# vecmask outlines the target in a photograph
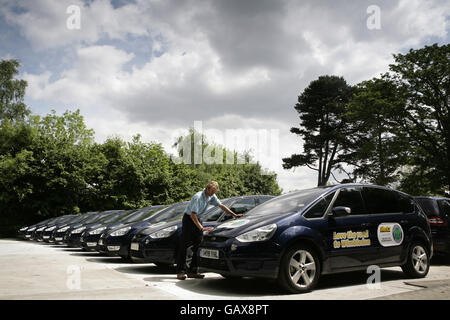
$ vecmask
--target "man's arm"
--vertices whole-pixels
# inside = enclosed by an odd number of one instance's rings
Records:
[[[241,217],[243,215],[241,214],[236,214],[232,211],[226,206],[222,204],[220,204],[219,207],[224,211],[227,213],[232,215],[233,216],[237,218],[237,217]]]
[[[198,219],[196,212],[191,212],[190,216],[195,225],[202,231],[208,231],[212,229],[213,228],[209,227],[204,228]]]

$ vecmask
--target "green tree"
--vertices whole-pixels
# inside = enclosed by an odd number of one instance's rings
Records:
[[[189,200],[194,193],[204,188],[208,181],[215,180],[220,184],[220,190],[218,194],[221,198],[226,198],[236,196],[254,194],[265,194],[280,195],[281,191],[276,180],[276,174],[263,174],[262,166],[258,163],[251,163],[249,154],[240,154],[234,151],[228,150],[224,147],[209,141],[208,138],[191,128],[189,133],[183,137],[179,137],[173,146],[178,147],[179,155],[181,158],[184,152],[191,156],[184,159],[189,163],[173,164],[176,166],[180,166],[179,169],[188,174],[190,179],[194,179],[187,189],[189,192],[183,192],[187,197],[182,200]],[[212,149],[212,158],[216,156],[215,152],[221,152],[222,163],[215,163],[209,164],[204,161],[196,164],[194,161],[194,151],[199,149],[201,156],[207,148]],[[226,156],[231,154],[235,162],[227,165]],[[239,164],[237,160],[239,157],[245,160],[243,164]],[[190,150],[186,150],[180,147],[190,145]],[[187,141],[187,144],[182,143]]]
[[[413,172],[420,172],[436,180],[428,185],[434,188],[432,192],[444,194],[444,188],[450,188],[450,49],[450,44],[440,46],[435,44],[416,50],[411,49],[408,53],[394,55],[395,63],[390,65],[391,79],[403,93],[406,103],[404,108],[398,112],[395,118],[399,129],[403,131],[407,137],[410,145],[411,155],[409,164],[418,167]]]
[[[300,136],[303,141],[303,152],[283,159],[283,168],[288,169],[300,166],[305,166],[318,172],[317,186],[326,185],[332,173],[332,170],[340,168],[338,160],[338,155],[342,148],[347,143],[345,130],[347,125],[343,115],[345,111],[345,105],[350,101],[352,93],[352,89],[342,77],[332,76],[320,76],[317,80],[312,81],[299,97],[295,109],[298,113],[301,121],[300,126],[291,128],[291,132]]]
[[[354,178],[359,177],[364,181],[381,185],[387,185],[399,180],[399,169],[405,162],[407,147],[404,137],[398,129],[394,120],[396,112],[404,107],[405,102],[400,95],[395,84],[384,77],[361,82],[356,86],[354,95],[351,101],[347,104],[345,116],[349,127],[348,134],[349,143],[344,147],[344,152],[339,156],[339,160],[348,164],[353,167]]]
[[[87,184],[85,178],[90,166],[97,161],[96,155],[88,152],[93,140],[93,131],[86,128],[79,112],[67,112],[58,117],[54,112],[42,118],[38,116],[30,116],[27,122],[12,123],[8,119],[2,122],[0,128],[0,139],[2,143],[0,149],[0,206],[1,216],[7,233],[15,231],[18,226],[25,221],[32,222],[49,217],[79,212],[84,200]]]
[[[0,63],[0,122],[5,120],[14,121],[23,121],[26,116],[30,114],[30,111],[25,104],[24,101],[25,90],[27,86],[27,82],[23,80],[18,80],[13,78],[18,74],[18,69],[20,64],[17,60],[11,59],[13,60],[1,60]]]

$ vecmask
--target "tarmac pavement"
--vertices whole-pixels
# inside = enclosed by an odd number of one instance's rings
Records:
[[[353,300],[378,299],[388,300],[401,299],[412,300],[417,299],[450,300],[450,259],[434,258],[428,276],[422,279],[408,279],[402,272],[400,267],[381,269],[379,285],[368,285],[367,281],[371,274],[364,272],[354,272],[322,276],[316,289],[312,292],[304,294],[287,294],[281,291],[274,281],[248,278],[236,280],[226,279],[216,273],[206,273],[204,279],[189,279],[182,281],[177,280],[174,268],[161,269],[152,264],[137,264],[124,262],[118,257],[107,257],[95,252],[87,252],[65,246],[11,239],[1,239],[0,244],[0,300],[21,300],[25,299],[54,300],[86,300],[135,299],[158,300],[332,300],[348,299]]]

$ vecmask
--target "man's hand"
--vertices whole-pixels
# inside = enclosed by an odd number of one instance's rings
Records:
[[[233,217],[238,218],[244,216],[241,214],[237,214],[232,211],[226,206],[222,204],[219,205],[219,206],[221,209],[229,214],[231,214]]]
[[[208,232],[214,229],[213,228],[213,227],[202,227],[202,231],[204,231]]]

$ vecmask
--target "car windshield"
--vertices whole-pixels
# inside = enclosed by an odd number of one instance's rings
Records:
[[[437,216],[439,216],[439,208],[437,202],[435,200],[427,198],[416,198],[416,200],[419,204],[420,206],[428,217]]]
[[[86,220],[80,221],[86,224],[92,223],[100,219],[106,215],[104,215],[99,213],[95,213],[95,214],[90,215]]]
[[[126,210],[128,211],[122,211],[114,213],[108,216],[100,221],[102,224],[106,224],[115,222],[120,220],[124,217],[130,214],[130,211]]]
[[[215,221],[220,217],[221,217],[224,212],[220,207],[218,207],[210,206],[203,214],[198,216],[203,220],[201,221]],[[225,206],[230,207],[233,202],[233,201],[229,199],[225,199],[221,201]]]
[[[81,216],[78,216],[72,220],[71,220],[66,223],[77,223],[86,219],[87,217],[83,215],[79,215]]]
[[[277,197],[267,201],[252,209],[247,212],[246,216],[260,216],[274,214],[281,214],[295,212],[299,211],[306,207],[310,203],[332,187],[323,187],[321,188],[316,188],[293,192]]]
[[[163,210],[157,215],[149,221],[153,224],[164,221],[169,221],[167,220],[173,219],[183,214],[185,209],[188,204],[188,202],[180,205],[173,205]]]
[[[160,207],[146,207],[135,212],[124,219],[120,222],[126,223],[130,223],[138,221],[140,221],[153,215],[162,208]]]

